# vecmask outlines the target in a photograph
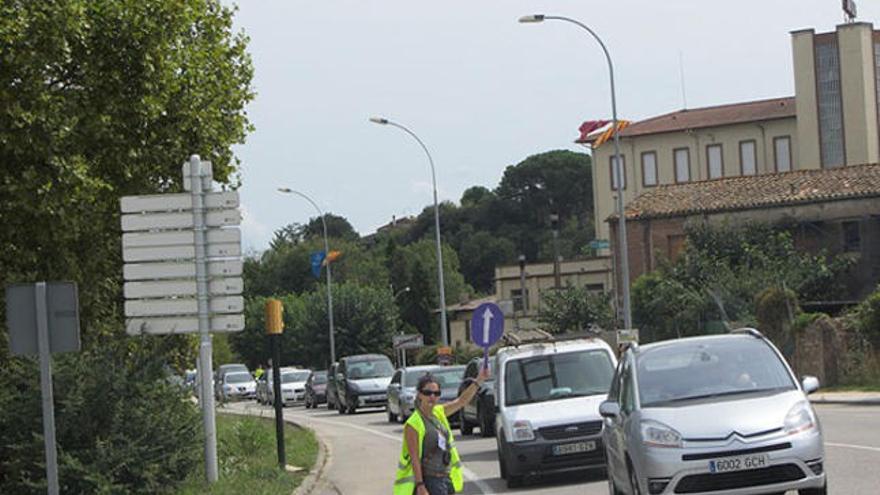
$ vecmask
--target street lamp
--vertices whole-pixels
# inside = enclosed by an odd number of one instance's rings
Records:
[[[422,141],[416,134],[406,127],[393,121],[380,117],[370,117],[369,121],[381,125],[389,125],[397,128],[405,132],[415,139],[424,151],[428,159],[430,165],[432,177],[435,226],[435,234],[436,252],[438,272],[438,280],[440,301],[441,331],[441,339],[443,346],[448,346],[447,326],[444,279],[443,272],[442,253],[440,235],[439,210],[436,176],[433,158],[425,145]]]
[[[560,16],[549,16],[541,14],[523,16],[519,19],[519,23],[538,23],[548,20],[559,20],[574,24],[584,29],[598,42],[604,53],[608,63],[611,90],[612,120],[615,153],[614,158],[615,164],[614,171],[617,181],[617,205],[619,228],[621,286],[623,298],[624,328],[632,328],[632,322],[630,302],[630,288],[628,262],[628,253],[623,191],[623,171],[620,153],[618,123],[616,104],[616,95],[613,66],[609,52],[601,39],[594,31],[584,24],[571,18]]]
[[[327,296],[329,327],[329,336],[331,364],[336,362],[335,351],[334,323],[333,308],[333,302],[331,286],[331,264],[328,259],[326,266],[326,276]],[[323,229],[323,236],[325,251],[325,259],[330,254],[329,247],[327,226],[325,218],[325,215],[318,205],[308,196],[301,192],[285,187],[281,187],[277,189],[281,193],[298,195],[308,201],[316,210],[321,218]]]

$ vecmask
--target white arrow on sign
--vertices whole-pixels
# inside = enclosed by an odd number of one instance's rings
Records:
[[[484,311],[482,318],[483,318],[483,343],[489,342],[490,338],[491,321],[494,317],[494,316],[490,309],[486,308]]]
[[[128,262],[161,261],[195,259],[195,245],[182,245],[180,246],[138,247],[130,248],[124,248],[123,253],[123,261]],[[224,243],[220,244],[206,244],[206,254],[208,258],[233,257],[237,257],[241,255],[241,243]]]
[[[148,263],[129,263],[124,265],[123,273],[125,281],[136,280],[153,280],[183,278],[191,278],[196,276],[194,262]],[[210,277],[241,276],[243,269],[243,262],[239,260],[226,260],[208,262],[208,274]]]
[[[126,299],[153,298],[179,296],[195,296],[197,292],[197,285],[194,279],[188,280],[148,281],[126,282],[124,286],[124,295]],[[232,278],[218,278],[209,281],[209,294],[214,295],[235,295],[243,293],[243,279],[239,277]]]
[[[125,316],[132,317],[187,315],[198,314],[198,303],[196,298],[181,298],[179,299],[141,299],[125,301]],[[244,308],[244,301],[242,296],[225,296],[223,297],[212,297],[209,301],[209,311],[213,313],[241,313]]]
[[[165,194],[130,196],[120,198],[120,209],[122,213],[157,212],[165,212],[192,209],[192,196],[191,193]],[[240,203],[238,191],[227,191],[225,192],[214,192],[206,193],[204,197],[204,206],[208,209],[222,209],[237,208]]]
[[[126,321],[126,333],[130,335],[153,334],[170,334],[195,333],[199,331],[197,317],[180,317],[176,318],[134,318]],[[211,332],[235,332],[243,330],[245,325],[244,315],[229,315],[215,316],[211,318]]]
[[[121,226],[123,231],[142,231],[166,229],[190,229],[194,227],[193,216],[192,212],[180,212],[176,213],[134,214],[124,214],[121,218]],[[241,215],[239,209],[226,209],[206,212],[205,217],[206,227],[218,227],[239,225],[241,221]]]
[[[169,246],[189,245],[194,244],[194,232],[189,230],[184,230],[180,231],[136,232],[124,233],[122,237],[122,245],[124,250],[127,248]],[[215,229],[208,229],[206,232],[206,240],[208,244],[232,243],[241,243],[241,237],[240,230],[236,227],[231,228]]]

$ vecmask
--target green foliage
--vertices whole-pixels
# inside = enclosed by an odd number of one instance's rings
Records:
[[[574,287],[570,286],[559,290],[548,289],[542,293],[542,303],[537,316],[538,321],[544,325],[543,329],[550,333],[557,334],[586,330],[593,325],[606,329],[614,328],[614,317],[609,294],[598,294],[591,292],[586,287]]]
[[[785,342],[788,338],[788,332],[800,311],[797,296],[793,291],[774,286],[766,288],[755,297],[755,316],[760,330],[772,340],[778,344]]]
[[[819,312],[813,313],[803,313],[803,312],[796,315],[791,325],[792,332],[796,334],[803,332],[814,323],[818,320],[830,318],[830,316],[824,313]]]
[[[453,364],[466,364],[472,359],[483,354],[482,349],[473,346],[457,345],[452,347]],[[414,365],[426,365],[437,364],[437,350],[442,346],[438,345],[434,345],[421,348],[416,352]]]
[[[791,233],[783,228],[757,224],[741,227],[718,227],[699,226],[688,229],[685,252],[674,262],[661,264],[656,271],[642,276],[632,286],[634,323],[642,330],[642,338],[647,341],[702,334],[720,322],[736,322],[730,325],[755,324],[755,297],[767,288],[780,288],[792,291],[798,300],[835,300],[845,291],[843,280],[852,263],[844,257],[832,257],[824,253],[812,254],[796,251]]]
[[[856,329],[871,343],[875,350],[880,351],[880,286],[872,293],[853,310],[852,314],[855,324]]]

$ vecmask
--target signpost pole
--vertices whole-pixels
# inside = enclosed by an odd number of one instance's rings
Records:
[[[51,356],[48,323],[47,296],[47,284],[39,281],[35,286],[35,314],[37,323],[41,386],[43,423],[48,491],[48,495],[59,495],[59,484],[57,468],[57,457],[55,431],[53,388],[51,370]]]
[[[207,280],[206,240],[205,214],[201,164],[199,155],[192,155],[189,160],[190,170],[195,252],[195,263],[198,311],[198,323],[200,338],[200,367],[199,371],[202,384],[202,410],[205,435],[205,462],[206,476],[209,483],[215,483],[218,479],[217,443],[214,404],[214,394],[212,388],[212,342],[210,330],[209,296]]]
[[[278,461],[283,470],[286,466],[286,458],[283,423],[283,398],[281,384],[281,338],[283,330],[283,320],[282,316],[283,308],[282,303],[276,299],[268,299],[265,305],[265,313],[266,331],[270,340],[272,356],[273,398],[273,404],[275,412],[276,437]]]

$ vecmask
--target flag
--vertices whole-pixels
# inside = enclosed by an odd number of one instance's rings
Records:
[[[325,251],[319,251],[317,252],[311,253],[310,259],[311,263],[311,270],[314,277],[319,278],[321,273],[321,268],[323,265],[325,258]]]
[[[592,146],[593,149],[597,149],[599,147],[608,140],[613,138],[615,130],[612,127],[607,130],[597,137]],[[617,125],[617,132],[621,131],[630,125],[631,121],[618,120]]]
[[[331,250],[323,261],[322,266],[326,266],[330,263],[334,262],[340,257],[342,253],[339,251],[335,250]]]
[[[611,121],[605,120],[592,120],[583,122],[579,128],[580,136],[575,142],[578,143],[586,143],[589,138],[589,134],[607,125]]]

